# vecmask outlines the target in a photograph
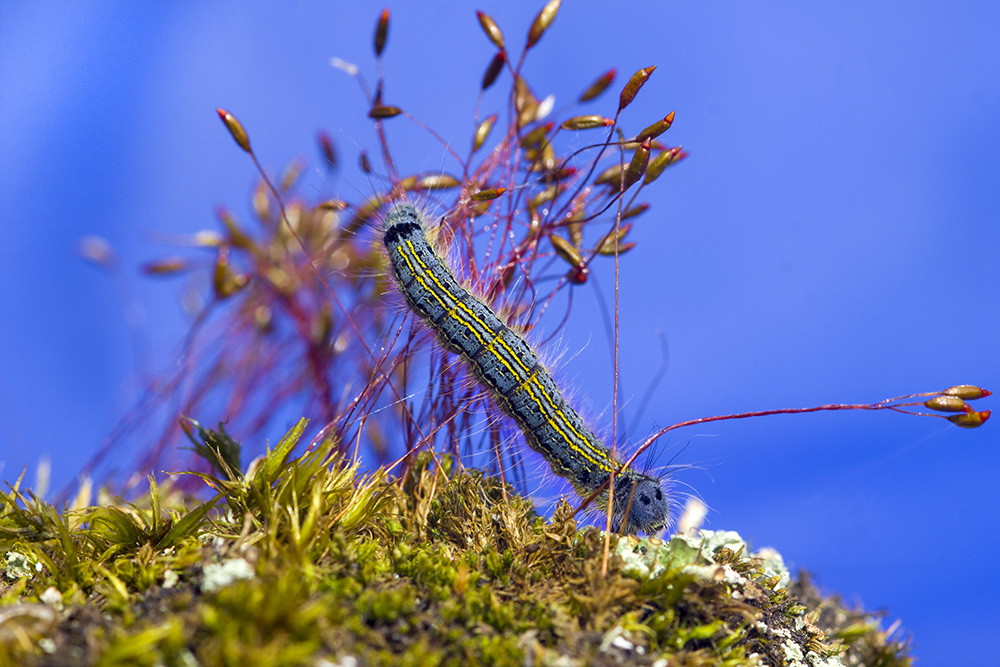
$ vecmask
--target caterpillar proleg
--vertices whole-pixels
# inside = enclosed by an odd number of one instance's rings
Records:
[[[403,202],[393,206],[384,220],[384,240],[395,279],[409,306],[434,329],[442,346],[463,358],[476,378],[490,389],[498,406],[517,423],[529,446],[543,456],[556,474],[568,480],[581,497],[587,498],[607,483],[611,473],[615,473],[613,510],[616,530],[627,533],[639,531],[654,532],[668,523],[670,503],[658,479],[622,465],[565,400],[549,373],[538,361],[536,354],[522,337],[504,324],[491,308],[459,284],[449,267],[428,243],[422,214],[411,203]],[[598,507],[607,509],[608,495],[606,490],[596,497]]]

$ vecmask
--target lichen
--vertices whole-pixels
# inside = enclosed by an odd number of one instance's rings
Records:
[[[236,581],[253,579],[254,575],[253,569],[244,558],[234,558],[218,564],[212,562],[204,567],[203,574],[202,588],[204,592],[212,593],[231,585]],[[166,579],[165,575],[164,587],[168,587]]]
[[[604,570],[604,536],[598,529],[578,526],[564,505],[549,520],[537,516],[531,504],[497,480],[474,471],[454,471],[448,458],[437,466],[424,456],[404,479],[359,474],[356,468],[340,463],[330,442],[294,459],[289,454],[302,430],[298,426],[248,474],[200,475],[218,495],[206,502],[151,480],[147,497],[75,510],[59,510],[21,490],[0,495],[0,548],[28,565],[0,587],[0,664],[49,665],[424,665],[505,664],[774,665],[909,665],[905,645],[880,630],[877,618],[818,595],[805,578],[789,584],[789,575],[776,553],[749,553],[737,533],[719,531],[674,537],[667,541],[616,537]]]
[[[6,565],[4,571],[5,577],[9,580],[15,581],[24,577],[30,577],[37,571],[41,571],[41,564],[32,560],[32,559],[24,554],[13,551],[8,551],[5,556]]]

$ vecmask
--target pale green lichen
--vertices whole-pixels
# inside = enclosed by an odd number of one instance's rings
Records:
[[[179,576],[176,571],[167,569],[164,573],[162,584],[162,587],[169,590],[175,587],[179,581]]]
[[[22,553],[14,551],[8,551],[5,556],[6,565],[4,571],[5,577],[9,580],[15,581],[21,578],[30,578],[37,572],[41,572],[42,568],[41,563]]]
[[[734,531],[697,530],[689,533],[675,535],[665,542],[656,538],[647,538],[640,540],[625,538],[618,540],[615,551],[624,561],[624,571],[640,577],[656,577],[671,568],[681,567],[685,573],[691,574],[701,580],[717,580],[720,576],[728,583],[740,583],[740,576],[724,563],[718,564],[713,557],[719,549],[727,549],[733,553],[743,553],[747,547],[745,541]],[[773,549],[767,548],[749,554],[748,557],[759,561],[761,572],[768,578],[777,577],[776,587],[785,589],[792,579],[780,554]]]
[[[18,553],[31,575],[0,581],[0,664],[39,665],[61,664],[140,665],[439,665],[612,664],[715,666],[802,664],[836,665],[837,654],[848,664],[909,665],[904,645],[881,633],[873,616],[851,611],[821,597],[804,581],[787,583],[787,571],[773,553],[750,554],[736,533],[710,532],[667,540],[622,538],[606,561],[603,535],[594,528],[579,530],[565,506],[547,521],[537,517],[531,504],[493,479],[476,472],[453,473],[448,458],[439,467],[423,456],[402,480],[391,480],[381,473],[365,476],[335,462],[335,443],[325,443],[297,459],[290,456],[299,427],[246,475],[230,470],[225,477],[201,476],[219,494],[206,503],[151,482],[148,497],[62,512],[24,493],[0,494],[0,549]]]
[[[206,592],[215,592],[230,585],[236,581],[253,579],[255,575],[252,567],[244,558],[233,558],[218,564],[211,563],[204,566],[202,588]]]

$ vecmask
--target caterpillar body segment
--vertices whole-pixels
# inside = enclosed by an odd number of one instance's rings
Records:
[[[414,205],[404,201],[393,206],[384,220],[384,242],[395,279],[409,306],[434,329],[443,347],[462,356],[478,380],[491,390],[499,407],[512,418],[522,431],[529,446],[544,457],[555,474],[568,479],[581,497],[587,498],[604,485],[614,469],[614,508],[616,529],[622,532],[654,532],[669,523],[669,502],[658,478],[622,466],[564,398],[552,377],[538,361],[536,354],[519,334],[505,325],[488,306],[459,284],[449,267],[427,242],[422,215]],[[597,506],[607,509],[607,490],[596,497]]]

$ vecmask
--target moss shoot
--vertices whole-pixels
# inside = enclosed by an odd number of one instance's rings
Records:
[[[342,461],[332,440],[296,458],[290,455],[305,426],[304,420],[243,475],[217,456],[214,474],[198,474],[216,494],[207,503],[180,491],[175,482],[158,486],[151,477],[148,492],[132,503],[109,497],[94,505],[84,496],[59,510],[15,485],[0,501],[0,664],[37,665],[580,665],[909,665],[906,644],[881,630],[876,616],[820,596],[803,576],[794,582],[775,552],[751,554],[736,533],[705,531],[668,540],[617,538],[606,576],[601,574],[604,540],[597,528],[579,529],[565,505],[549,520],[537,516],[531,503],[494,478],[425,456],[400,480],[380,472],[364,475]],[[206,446],[221,434],[199,428]]]

